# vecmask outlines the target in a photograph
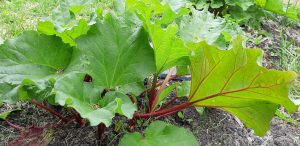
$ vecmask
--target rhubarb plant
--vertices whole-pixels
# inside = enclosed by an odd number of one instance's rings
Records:
[[[269,123],[279,106],[283,106],[290,112],[294,112],[298,108],[289,98],[289,89],[296,77],[296,73],[267,69],[261,66],[263,52],[259,49],[243,48],[243,38],[238,35],[237,28],[228,27],[223,18],[213,18],[211,13],[206,10],[200,11],[186,5],[174,2],[154,0],[129,0],[120,2],[116,10],[98,15],[94,22],[88,24],[86,19],[79,20],[76,25],[61,27],[60,19],[49,19],[38,23],[38,31],[31,31],[25,32],[13,40],[7,40],[0,47],[0,103],[7,103],[12,104],[18,101],[29,101],[47,110],[58,117],[67,124],[73,117],[83,127],[85,119],[92,126],[98,126],[100,136],[104,128],[110,126],[113,118],[117,115],[126,116],[130,121],[129,127],[135,126],[137,119],[147,119],[160,118],[174,114],[184,109],[192,107],[204,107],[217,108],[231,113],[244,122],[246,126],[253,129],[257,135],[263,136],[269,129]],[[121,141],[120,145],[126,145],[131,142],[137,145],[150,145],[154,143],[161,145],[170,144],[180,138],[180,142],[173,145],[197,145],[195,138],[187,130],[161,122],[153,122],[146,131],[144,136],[138,133],[127,134]],[[72,117],[65,117],[58,112],[42,103],[47,102],[52,105],[65,107],[72,110]],[[230,47],[220,49],[215,42],[223,35],[230,42]],[[177,82],[171,80],[183,74],[191,74],[191,82]],[[158,80],[158,76],[166,70],[170,71],[164,80]],[[68,15],[74,13],[76,7],[70,7],[62,15]],[[181,97],[187,97],[186,101],[178,105],[173,102]],[[177,96],[170,99],[166,98],[173,90]],[[70,24],[77,20],[70,19]],[[161,136],[166,140],[160,140]]]

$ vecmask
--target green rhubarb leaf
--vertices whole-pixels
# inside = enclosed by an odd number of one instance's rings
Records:
[[[242,8],[243,10],[244,11],[245,11],[251,6],[255,4],[253,1],[254,0],[225,0],[226,4],[232,6],[238,6]]]
[[[115,11],[119,13],[123,13],[126,12],[126,0],[113,0],[113,7]]]
[[[79,73],[71,73],[58,79],[55,85],[54,91],[53,92],[56,96],[56,100],[60,105],[74,108],[81,116],[81,117],[89,120],[91,126],[95,126],[103,122],[107,127],[112,123],[112,119],[116,113],[123,115],[131,119],[133,115],[136,110],[137,110],[136,105],[132,103],[129,97],[124,94],[116,92],[108,92],[102,100],[100,97],[100,95],[104,88],[100,86],[96,86],[93,82],[84,82],[85,74]]]
[[[31,32],[25,32],[20,36],[13,40],[7,41],[2,45],[0,47],[0,102],[7,102],[11,103],[16,101],[18,98],[17,96],[18,90],[24,79],[29,79],[33,82],[39,83],[44,82],[50,79],[55,77],[63,72],[68,66],[71,60],[73,52],[73,49],[69,46],[63,43],[60,38],[53,36],[48,36],[35,32],[29,31]]]
[[[183,41],[176,36],[176,34],[178,31],[178,26],[175,24],[171,24],[165,29],[163,29],[159,26],[152,26],[150,34],[151,38],[152,38],[153,48],[155,52],[156,66],[156,73],[160,73],[174,66],[179,65],[185,65],[189,64],[189,60],[187,60],[187,56],[189,56],[189,51],[185,45],[184,45]]]
[[[187,15],[183,16],[183,17],[179,24],[179,33],[180,38],[186,42],[196,42],[196,43],[200,42],[204,40],[210,44],[212,44],[216,42],[221,35],[225,32],[227,32],[227,35],[236,36],[239,32],[239,28],[235,27],[234,26],[234,25],[230,23],[226,23],[225,19],[219,17],[215,17],[214,14],[210,13],[208,10],[204,10],[200,11],[194,9],[193,11],[192,9],[192,15]]]
[[[181,3],[177,1],[169,0],[161,2],[160,0],[127,0],[126,2],[126,6],[127,10],[136,12],[137,14],[144,24],[145,27],[148,31],[148,26],[151,24],[162,25],[160,24],[165,24],[165,25],[169,24],[175,20],[175,19],[180,17],[185,14],[189,14],[189,10],[185,8],[183,8],[177,9],[180,7],[172,5],[178,2],[179,3]],[[170,2],[171,6],[168,3],[166,2]],[[173,8],[174,10],[171,9]],[[176,10],[178,11],[173,11]]]
[[[30,100],[34,99],[38,101],[42,102],[47,99],[52,98],[54,98],[52,91],[53,88],[55,83],[55,79],[53,78],[49,78],[51,79],[45,81],[39,82],[41,81],[35,82],[29,79],[24,79],[21,84],[21,85],[18,90],[18,96],[20,100],[26,100],[30,101]]]
[[[55,8],[52,12],[52,15],[41,19],[42,22],[46,22],[46,21],[50,22],[54,25],[55,31],[62,33],[63,32],[67,29],[69,29],[71,28],[77,23],[75,15],[70,11],[68,6],[64,5],[60,5],[60,6]],[[50,31],[54,34],[52,31],[53,30]],[[48,28],[43,28],[46,29]],[[51,35],[53,34],[48,34]],[[50,28],[52,29],[52,27]]]
[[[98,125],[99,123],[103,123],[108,126],[111,122],[111,120],[114,116],[114,114],[109,110],[105,108],[100,108],[98,104],[100,99],[100,94],[104,89],[103,87],[95,86],[93,83],[89,82],[84,82],[84,80],[85,74],[79,73],[70,73],[70,74],[63,76],[58,79],[57,80],[54,88],[53,93],[56,97],[55,101],[59,104],[63,106],[66,106],[74,108],[81,116],[83,118],[84,118],[88,119],[92,126]]]
[[[185,65],[178,65],[176,68],[176,74],[180,76],[183,75],[189,75],[190,73],[189,66]]]
[[[70,8],[68,9],[74,13],[77,13],[81,11],[87,4],[90,4],[94,1],[92,0],[63,0],[65,1],[61,4],[66,6]]]
[[[296,9],[298,8],[294,8],[291,6],[287,9],[286,10],[284,4],[282,0],[271,0],[273,1],[269,0],[263,1],[258,2],[260,0],[257,0],[257,2],[260,6],[266,10],[276,13],[281,15],[286,16],[292,19],[297,20],[300,18],[298,16],[299,10]],[[262,3],[263,5],[260,4]]]
[[[180,9],[185,7],[185,6],[189,4],[191,5],[192,3],[188,0],[162,0],[162,2],[160,3],[164,4],[168,4],[174,12],[178,12]]]
[[[210,2],[206,1],[198,0],[200,1],[195,1],[195,5],[196,9],[200,10],[203,9],[208,8],[210,6]]]
[[[5,120],[12,112],[22,110],[21,108],[18,108],[11,110],[0,113],[0,119]]]
[[[75,39],[82,35],[86,34],[89,29],[89,27],[87,21],[83,19],[79,20],[79,22],[76,21],[75,18],[71,18],[66,22],[61,23],[60,21],[62,21],[60,17],[60,15],[54,15],[53,18],[47,18],[42,20],[38,23],[37,30],[41,32],[48,35],[56,35],[62,38],[63,42],[67,43],[73,46],[75,46]],[[67,15],[69,14],[71,15],[68,9],[64,9],[60,11],[68,11],[66,12],[61,13]],[[58,18],[54,17],[57,16]]]
[[[84,19],[77,20],[75,14],[81,11],[86,5],[91,3],[93,1],[91,0],[66,0],[62,2],[60,6],[59,6],[53,10],[51,16],[43,18],[38,24],[37,29],[41,32],[48,35],[56,35],[62,38],[63,42],[67,43],[73,46],[75,46],[75,39],[82,35],[86,34],[89,29],[89,25],[87,21]]]
[[[4,41],[0,36],[0,45],[4,43]]]
[[[144,133],[144,137],[142,134],[136,132],[127,134],[122,138],[120,143],[119,146],[154,146],[152,145],[161,146],[195,146],[199,145],[194,135],[189,130],[172,125],[161,121],[156,121],[152,123],[151,123]]]
[[[266,4],[267,0],[255,0],[255,3],[259,6],[264,7]]]
[[[136,82],[138,83],[134,83],[123,85],[118,88],[118,92],[120,92],[125,94],[129,93],[135,96],[137,96],[141,94],[142,92],[146,90],[146,87],[144,86],[144,82]]]
[[[131,20],[127,14],[123,16],[118,17],[108,13],[103,19],[92,26],[87,35],[79,37],[76,41],[78,48],[80,48],[82,56],[80,61],[86,63],[85,69],[89,75],[93,77],[93,81],[96,85],[108,88],[115,88],[119,86],[141,82],[143,82],[145,78],[155,70],[154,53],[149,44],[148,35],[139,23]]]
[[[219,8],[223,6],[224,6],[224,4],[223,0],[211,0],[210,7],[213,8]]]
[[[177,88],[177,97],[188,97],[190,92],[191,84],[191,82],[189,81],[184,81],[180,83]]]
[[[3,102],[7,103],[12,104],[16,102],[17,100],[18,102],[18,90],[19,86],[17,85],[15,85],[7,83],[0,83],[0,106]]]
[[[123,115],[130,119],[132,118],[134,113],[137,109],[137,108],[136,104],[132,103],[132,102],[128,96],[122,93],[116,92],[108,92],[103,99],[102,102],[104,101],[105,104],[103,104],[107,107],[110,107],[113,112],[118,114]]]
[[[38,79],[46,77],[55,74],[59,73],[65,69],[68,65],[71,59],[73,51],[71,47],[61,42],[60,38],[53,36],[48,36],[41,34],[37,32],[30,31],[24,33],[20,36],[15,39],[10,41],[6,41],[6,43],[0,46],[0,83],[6,82],[9,83],[15,83],[17,84],[21,82],[26,78],[34,79]]]
[[[282,0],[271,0],[273,1],[267,0],[264,6],[264,9],[277,13],[281,14],[284,13],[283,7],[283,3]]]
[[[63,42],[70,44],[71,46],[75,46],[76,45],[75,40],[77,38],[82,35],[86,34],[89,29],[88,23],[83,19],[82,19],[78,22],[77,26],[75,26],[71,29],[66,30],[62,33],[58,33],[57,31],[56,35],[62,38]]]
[[[164,2],[165,4],[160,3],[160,1],[156,0],[148,0],[144,1],[138,0],[128,0],[127,3],[128,9],[136,12],[140,19],[143,23],[144,27],[148,32],[151,40],[155,55],[156,65],[156,75],[174,66],[179,65],[184,65],[189,64],[187,57],[189,54],[188,49],[184,45],[181,39],[179,39],[176,35],[178,31],[178,26],[175,24],[170,24],[176,19],[189,12],[189,10],[185,9],[181,9],[177,12],[174,12],[166,2]],[[162,25],[165,25],[166,28],[162,28]]]
[[[249,128],[253,128],[257,135],[264,135],[269,128],[269,123],[273,116],[278,106],[281,105],[291,112],[295,111],[297,108],[288,96],[290,84],[296,79],[296,73],[292,72],[285,72],[265,69],[257,64],[258,59],[262,57],[262,51],[259,49],[244,49],[242,45],[242,38],[237,38],[234,42],[231,50],[220,50],[205,43],[199,43],[192,47],[195,54],[191,59],[192,65],[191,64],[192,79],[191,90],[189,100],[191,102],[196,106],[207,107],[214,107],[222,109],[235,115],[243,121]]]

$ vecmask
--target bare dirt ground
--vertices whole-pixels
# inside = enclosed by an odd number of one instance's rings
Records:
[[[300,128],[294,125],[292,125],[278,118],[274,118],[271,122],[271,128],[265,137],[256,137],[252,130],[245,128],[243,124],[235,117],[223,111],[215,109],[206,109],[203,115],[199,116],[198,112],[194,108],[190,108],[183,111],[185,118],[181,119],[176,115],[163,119],[162,120],[172,123],[176,125],[190,129],[194,133],[197,138],[198,136],[199,145],[204,146],[242,146],[256,146],[260,145],[275,146],[299,146],[300,142]],[[108,128],[102,140],[97,140],[97,128],[88,126],[83,128],[79,128],[73,123],[68,126],[47,131],[47,136],[44,137],[44,141],[50,146],[56,146],[60,145],[67,146],[91,146],[96,145],[107,146],[117,146],[120,139],[124,134],[124,130],[116,130],[116,126],[114,125]],[[38,109],[34,106],[30,104],[23,104],[25,110],[12,114],[9,119],[13,122],[24,126],[29,125],[38,125],[42,126],[56,121],[57,119],[50,114]],[[0,145],[6,146],[17,137],[21,132],[10,127],[4,122],[0,122]],[[128,121],[121,117],[118,117],[114,120],[116,124],[119,121],[125,122],[124,127],[127,127]],[[293,118],[300,120],[300,112],[296,112],[293,116]],[[141,131],[141,128],[136,130]]]

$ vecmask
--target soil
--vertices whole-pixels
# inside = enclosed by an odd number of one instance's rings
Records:
[[[225,145],[238,146],[244,145],[245,146],[255,146],[259,145],[276,146],[300,146],[300,127],[295,126],[275,117],[271,122],[271,128],[265,137],[256,137],[252,130],[245,128],[241,121],[230,114],[217,109],[212,109],[206,108],[203,114],[201,115],[193,108],[183,110],[184,119],[179,118],[176,114],[172,116],[162,119],[161,120],[183,127],[190,129],[198,139],[201,146],[221,146]],[[86,146],[90,145],[92,146],[96,145],[107,146],[105,145],[113,146],[117,146],[120,139],[124,134],[128,121],[124,118],[119,116],[114,119],[115,124],[119,121],[126,123],[118,130],[116,130],[116,126],[109,127],[105,133],[102,140],[97,140],[97,128],[95,127],[87,126],[80,129],[74,122],[62,128],[56,128],[51,131],[51,135],[47,140],[47,144],[50,146]],[[55,122],[57,118],[29,103],[26,103],[22,105],[24,109],[23,111],[13,113],[8,119],[14,123],[17,123],[23,126],[34,125],[43,126],[50,123]],[[17,137],[20,133],[19,131],[9,126],[4,122],[0,122],[0,145],[3,146],[7,145]],[[296,119],[300,120],[300,113],[299,111],[292,115]],[[142,129],[136,129],[140,131],[146,127],[142,125]],[[147,125],[147,120],[144,125]]]
[[[300,127],[289,123],[276,117],[271,122],[271,128],[264,137],[255,136],[253,130],[247,129],[240,120],[230,114],[217,109],[212,109],[206,108],[203,114],[200,115],[195,108],[190,108],[183,111],[184,119],[179,118],[176,114],[160,120],[163,120],[172,123],[176,125],[190,129],[198,139],[201,146],[221,146],[225,145],[236,146],[255,146],[259,145],[274,146],[300,146]],[[44,140],[39,145],[60,146],[77,146],[100,145],[117,145],[120,139],[125,133],[127,129],[129,121],[125,118],[121,116],[117,116],[114,120],[113,125],[107,128],[101,140],[97,139],[97,127],[86,126],[80,129],[76,123],[69,123],[68,125],[61,128],[48,129],[42,131]],[[14,112],[9,116],[8,120],[22,126],[36,126],[32,129],[39,129],[35,127],[42,127],[54,122],[58,121],[58,118],[43,110],[38,108],[34,105],[29,103],[19,103],[23,110]],[[272,52],[274,48],[279,49],[280,43],[278,23],[266,21],[263,25],[264,30],[272,34],[273,38],[269,38],[265,37],[264,41],[258,45],[248,44],[249,47],[256,47],[263,48],[266,53],[265,62],[265,66],[269,68],[277,67],[274,64],[280,59],[278,56],[272,57]],[[9,144],[21,134],[19,131],[11,127],[4,121],[0,121],[0,146],[4,146]],[[298,47],[300,46],[300,26],[295,26],[292,28],[287,28],[283,29],[284,33],[289,39],[294,38]],[[300,111],[298,111],[291,116],[300,122]],[[5,105],[0,108],[0,112],[13,108],[8,105]],[[247,29],[245,30],[253,36],[259,35],[258,33],[252,30]],[[149,121],[142,121],[143,125],[142,128],[134,130],[142,131]],[[62,109],[55,109],[57,110],[67,115],[67,112]],[[137,125],[142,125],[139,121]],[[178,103],[182,101],[175,101]]]

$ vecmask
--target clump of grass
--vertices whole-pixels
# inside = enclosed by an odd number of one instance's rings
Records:
[[[279,61],[276,65],[277,65],[277,68],[280,68],[284,70],[290,71],[294,71],[298,74],[300,74],[300,57],[299,48],[296,48],[298,47],[293,44],[295,44],[295,40],[294,39],[288,40],[286,36],[281,31],[280,34],[281,41],[280,44],[280,49],[277,50],[278,56],[280,56],[280,60]],[[299,100],[300,100],[300,78],[298,78],[298,80],[295,84],[291,91],[291,98],[293,98]]]
[[[4,0],[0,2],[0,35],[3,39],[9,39],[20,34],[21,33],[26,30],[34,30],[37,22],[41,17],[47,14],[58,4],[58,0],[50,0],[52,1],[46,0],[14,0],[8,1],[10,0]]]
[[[26,30],[35,30],[37,22],[43,17],[50,15],[52,10],[63,2],[63,0],[0,0],[0,36],[0,40],[4,40],[13,38],[21,33]],[[93,4],[88,6],[83,10],[82,14],[88,14],[98,7],[102,7],[104,9],[108,9],[113,7],[113,3],[112,0],[94,0]]]

